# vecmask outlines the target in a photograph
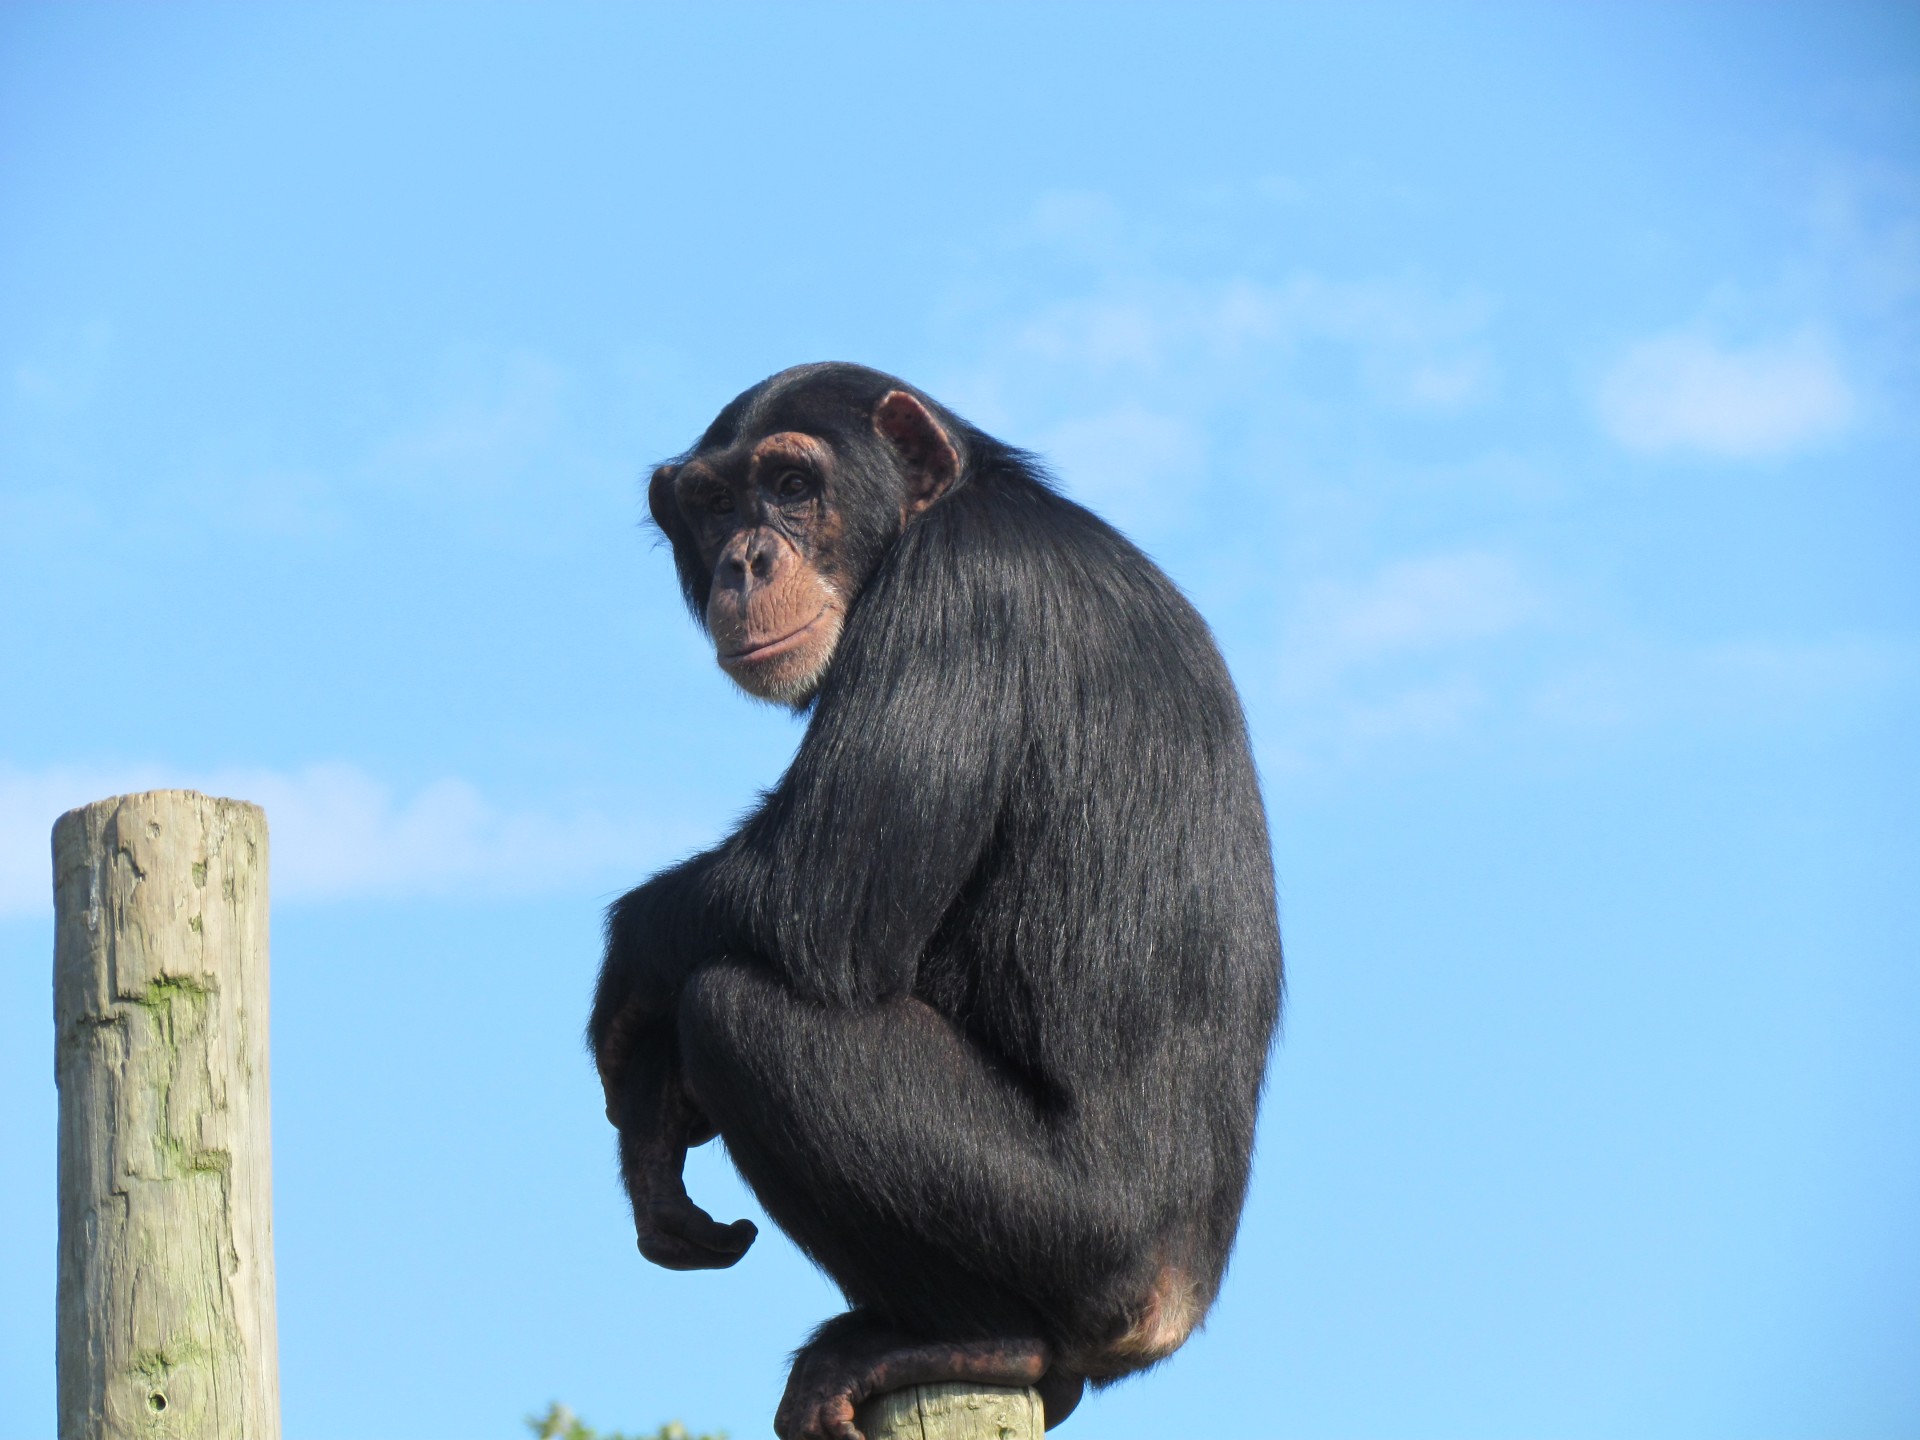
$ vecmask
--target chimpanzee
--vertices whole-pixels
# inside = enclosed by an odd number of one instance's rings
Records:
[[[1053,489],[1034,458],[983,433],[909,385],[863,366],[821,363],[780,372],[726,405],[692,450],[652,474],[649,506],[722,669],[750,694],[811,714],[791,767],[729,837],[635,888],[612,906],[589,1031],[644,1257],[672,1269],[732,1266],[756,1236],[751,1222],[717,1223],[685,1194],[684,1153],[717,1134],[768,1213],[840,1287],[851,1305],[799,1350],[774,1425],[783,1440],[859,1440],[854,1407],[872,1393],[946,1379],[1038,1388],[1053,1424],[1096,1385],[1155,1364],[1182,1344],[1213,1302],[1243,1207],[1259,1094],[1280,1000],[1281,958],[1268,836],[1241,708],[1207,627],[1163,573],[1119,533]]]

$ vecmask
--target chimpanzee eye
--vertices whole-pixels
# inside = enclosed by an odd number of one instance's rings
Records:
[[[802,471],[786,471],[779,479],[776,485],[776,494],[783,499],[794,498],[804,493],[808,486],[808,478]]]
[[[708,497],[707,507],[713,514],[731,514],[735,508],[735,502],[733,496],[725,491],[716,491]]]

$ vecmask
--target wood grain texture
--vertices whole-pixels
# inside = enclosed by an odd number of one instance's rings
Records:
[[[962,1383],[945,1383],[912,1387],[876,1397],[862,1406],[856,1420],[869,1440],[1040,1440],[1044,1432],[1043,1406],[1037,1394],[1030,1390]]]
[[[54,825],[56,1078],[59,1088],[58,1424],[63,1440],[279,1440],[279,1418],[269,1130],[267,828],[258,807],[186,791],[158,791],[109,799],[69,812]]]

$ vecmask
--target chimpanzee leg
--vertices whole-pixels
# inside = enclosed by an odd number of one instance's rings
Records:
[[[716,1123],[736,1164],[772,1216],[838,1283],[858,1309],[842,1321],[860,1341],[846,1359],[834,1326],[801,1356],[794,1379],[810,1396],[820,1387],[806,1376],[832,1370],[844,1399],[875,1366],[873,1346],[910,1349],[923,1370],[929,1354],[984,1343],[976,1368],[1017,1351],[1033,1375],[1002,1383],[1032,1384],[1047,1372],[1053,1355],[1040,1337],[1123,1310],[1130,1257],[1117,1247],[1143,1227],[1112,1211],[1123,1187],[1105,1184],[1064,1160],[1033,1097],[933,1009],[909,997],[850,1011],[803,1002],[763,967],[726,962],[703,967],[687,985],[679,1013],[684,1081],[701,1110]],[[1058,1404],[1079,1386],[1062,1375],[1054,1386]],[[1110,1277],[1116,1293],[1100,1296],[1099,1277]],[[968,1370],[930,1378],[989,1378]],[[1061,1313],[1069,1296],[1087,1315]]]

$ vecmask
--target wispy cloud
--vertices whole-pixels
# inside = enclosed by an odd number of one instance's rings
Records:
[[[1398,747],[1466,736],[1556,732],[1564,736],[1628,728],[1704,725],[1720,731],[1794,723],[1880,703],[1912,682],[1917,666],[1910,646],[1887,636],[1848,634],[1795,638],[1735,636],[1695,643],[1662,642],[1601,623],[1561,600],[1516,560],[1493,550],[1462,550],[1401,559],[1354,579],[1321,579],[1303,586],[1285,612],[1272,689],[1257,697],[1269,762],[1299,773],[1352,763]]]
[[[1283,745],[1290,765],[1308,764],[1320,754],[1351,755],[1391,740],[1442,734],[1459,730],[1493,703],[1491,668],[1498,649],[1522,633],[1542,626],[1552,614],[1548,599],[1512,558],[1492,551],[1464,550],[1400,559],[1357,579],[1322,579],[1303,586],[1285,618],[1273,699],[1275,713],[1284,717]]]
[[[1323,581],[1307,587],[1294,624],[1295,648],[1328,672],[1345,671],[1378,659],[1447,649],[1507,634],[1541,617],[1545,600],[1509,557],[1477,549],[1394,561],[1360,582]]]
[[[669,857],[689,839],[671,825],[654,825],[588,810],[556,811],[507,808],[492,802],[466,780],[444,779],[402,794],[349,763],[325,763],[290,771],[236,769],[198,775],[156,765],[0,771],[0,915],[43,913],[51,902],[49,835],[54,820],[67,809],[116,794],[175,785],[248,800],[266,809],[272,840],[272,885],[275,899],[297,902],[359,897],[460,894],[529,895],[595,884],[613,884]]]
[[[1043,305],[1013,324],[996,352],[995,367],[1024,372],[1028,367],[1110,384],[1127,376],[1213,387],[1295,362],[1319,346],[1346,352],[1372,398],[1409,409],[1456,410],[1489,396],[1496,374],[1483,334],[1492,307],[1480,297],[1443,297],[1407,282],[1378,278],[1346,279],[1299,271],[1278,284],[1231,276],[1208,282],[1181,282],[1160,274],[1108,280],[1093,294]]]
[[[394,396],[388,428],[347,435],[331,452],[313,442],[297,457],[283,435],[238,424],[196,446],[159,454],[139,488],[120,488],[104,474],[68,472],[72,446],[62,439],[56,456],[25,467],[0,496],[0,542],[63,541],[82,525],[92,547],[112,538],[141,548],[170,543],[180,532],[331,542],[356,531],[424,523],[517,549],[577,543],[582,527],[637,518],[637,458],[631,453],[601,453],[594,427],[635,403],[615,374],[582,375],[536,352],[464,349],[448,353],[408,392]],[[0,375],[0,409],[25,419],[14,428],[45,438],[77,434],[94,390],[104,383],[111,335],[96,326]],[[110,507],[92,499],[105,492],[117,497]]]
[[[85,409],[95,396],[107,371],[113,348],[113,330],[107,323],[98,320],[53,335],[38,353],[14,359],[10,366],[11,398],[26,410],[53,414],[72,415]]]
[[[1113,409],[1060,422],[1042,431],[1035,444],[1056,471],[1072,480],[1077,496],[1130,534],[1149,533],[1167,521],[1193,491],[1206,466],[1205,436],[1189,422],[1144,406],[1120,406]]]
[[[1224,264],[1176,220],[1128,214],[1100,195],[1061,194],[1041,198],[973,285],[957,289],[946,319],[958,365],[928,381],[965,412],[992,428],[1039,443],[1066,437],[1058,465],[1069,486],[1125,490],[1124,482],[1082,478],[1084,461],[1112,464],[1127,442],[1091,443],[1095,428],[1116,415],[1134,426],[1153,416],[1154,444],[1175,425],[1186,435],[1237,435],[1287,419],[1320,428],[1335,413],[1449,416],[1492,399],[1501,383],[1488,333],[1495,303],[1475,290],[1446,290],[1409,276],[1330,273],[1300,266],[1276,275]],[[1273,204],[1256,196],[1263,223],[1277,223]],[[1019,289],[1019,275],[1045,275],[1046,284]],[[1184,470],[1204,470],[1189,451]],[[1224,456],[1218,445],[1205,459],[1217,464]]]
[[[1266,524],[1285,504],[1279,471],[1289,457],[1360,427],[1364,416],[1443,420],[1483,404],[1498,390],[1499,377],[1484,330],[1490,307],[1476,299],[1443,299],[1398,281],[1337,279],[1302,273],[1275,285],[1235,277],[1195,282],[1156,272],[1092,276],[1092,292],[969,322],[964,350],[973,361],[929,382],[968,417],[1039,450],[1074,494],[1159,554],[1187,532],[1217,529],[1222,506]]]
[[[568,379],[561,367],[541,355],[520,354],[465,355],[447,366],[433,399],[419,416],[379,445],[366,466],[370,474],[410,489],[453,491],[468,499],[475,488],[505,487],[538,475],[542,463],[550,464],[563,436]]]
[[[1749,637],[1684,647],[1625,642],[1595,647],[1588,657],[1555,665],[1540,676],[1526,698],[1531,716],[1556,726],[1590,730],[1677,721],[1706,721],[1715,725],[1777,722],[1805,716],[1809,710],[1871,702],[1910,682],[1915,669],[1912,648],[1889,638],[1864,635],[1838,635],[1795,640]]]
[[[1783,455],[1844,432],[1857,411],[1854,394],[1828,344],[1811,332],[1742,347],[1725,346],[1702,334],[1684,331],[1654,337],[1630,347],[1601,380],[1596,399],[1601,422],[1611,436],[1628,449],[1651,454],[1688,452],[1725,459],[1754,459]]]

